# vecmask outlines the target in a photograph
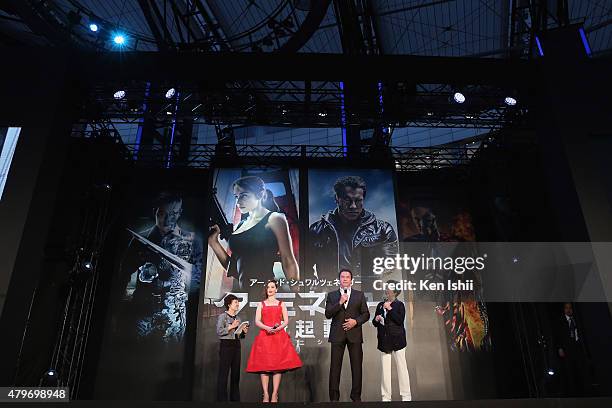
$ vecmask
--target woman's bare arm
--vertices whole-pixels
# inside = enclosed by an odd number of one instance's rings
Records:
[[[299,268],[293,251],[292,242],[286,217],[282,214],[276,212],[270,215],[269,220],[270,227],[274,233],[277,239],[283,269],[285,276],[289,279],[299,280]]]

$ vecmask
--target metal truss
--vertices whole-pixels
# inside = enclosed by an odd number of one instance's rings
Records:
[[[568,26],[570,22],[568,0],[562,0],[551,1],[541,0],[510,0],[510,21],[508,49],[511,57],[524,58],[530,58],[537,55],[537,51],[535,42],[536,34],[546,31],[552,28]]]
[[[210,168],[219,163],[265,167],[283,165],[295,165],[323,160],[334,160],[337,164],[344,161],[348,163],[346,146],[296,145],[247,145],[191,144],[188,157],[182,159],[177,148],[163,145],[144,146],[133,144],[124,145],[135,164],[145,167],[184,168]],[[462,146],[426,148],[389,147],[383,152],[374,152],[362,147],[363,157],[372,163],[379,162],[384,162],[395,167],[396,171],[404,172],[430,170],[460,167],[467,165],[480,148],[480,143],[473,143]]]
[[[117,26],[117,22],[102,18],[97,12],[97,8],[78,0],[66,0],[60,3],[49,0],[9,0],[14,11],[35,33],[46,35],[53,44],[66,46],[71,43],[83,48],[102,50],[108,49],[108,44],[93,38],[87,28],[87,21],[96,21],[102,30],[120,29],[131,37],[129,49],[145,51],[158,50],[162,51],[173,50],[205,52],[262,52],[285,51],[294,52],[300,49],[319,27],[327,11],[331,0],[311,2],[307,9],[298,8],[298,2],[291,0],[276,0],[263,9],[255,2],[245,2],[234,5],[223,5],[239,17],[232,22],[221,24],[219,7],[208,0],[136,0],[149,32]],[[115,10],[119,15],[123,10]]]
[[[131,83],[128,87],[117,84],[107,84],[95,86],[89,98],[82,106],[80,117],[84,120],[112,120],[117,123],[135,123],[146,117],[161,126],[183,120],[212,125],[223,124],[304,127],[329,127],[358,126],[364,129],[383,127],[437,127],[498,129],[510,124],[520,124],[526,110],[526,103],[515,106],[507,106],[503,101],[506,96],[513,95],[514,91],[495,86],[465,86],[460,89],[469,99],[463,104],[455,104],[450,97],[457,88],[446,84],[413,84],[401,81],[382,81],[379,95],[366,92],[353,94],[351,106],[345,106],[344,94],[339,81],[287,81],[250,81],[247,87],[241,82],[159,85],[151,92],[145,83]],[[180,91],[180,97],[169,100],[163,95],[171,85]],[[127,97],[120,100],[113,99],[115,89],[125,89]],[[379,97],[383,100],[382,110]]]
[[[432,170],[455,167],[462,167],[467,165],[478,151],[481,146],[467,145],[466,146],[456,147],[422,148],[391,148],[395,164],[396,171],[402,172]]]

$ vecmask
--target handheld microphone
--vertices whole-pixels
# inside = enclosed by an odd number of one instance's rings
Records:
[[[349,289],[345,288],[342,290],[344,291],[344,295],[348,295],[348,290]],[[345,302],[344,305],[343,304],[345,310],[346,310],[348,306],[348,302]]]

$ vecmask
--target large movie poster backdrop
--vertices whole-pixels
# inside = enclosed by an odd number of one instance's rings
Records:
[[[237,227],[248,218],[253,206],[262,206],[266,211],[282,213],[287,221],[294,260],[298,261],[300,241],[298,219],[299,197],[298,170],[280,170],[250,171],[239,169],[217,169],[213,175],[213,186],[211,216],[212,222],[219,230],[213,232],[215,240],[221,244],[230,259],[227,265],[223,265],[212,246],[208,244],[208,252],[206,270],[205,298],[219,300],[229,291],[237,292],[258,293],[263,287],[263,280],[274,279],[283,280],[285,287],[295,271],[283,271],[280,255],[273,257],[265,255],[275,251],[266,249],[278,246],[278,242],[267,242],[264,236],[252,234],[255,230],[235,240],[234,248],[229,248],[228,238],[235,232],[243,232]],[[252,200],[253,190],[263,188],[266,197]],[[244,237],[244,245],[240,242]]]
[[[123,211],[124,228],[119,236],[108,238],[118,246],[120,257],[116,261],[114,282],[109,305],[109,316],[96,383],[95,398],[111,399],[182,400],[191,399],[191,391],[195,318],[203,264],[203,235],[206,225],[205,185],[208,179],[207,174],[166,172],[153,174],[149,171],[135,178]]]
[[[239,318],[252,322],[250,333],[242,340],[240,393],[242,401],[261,401],[261,388],[259,376],[245,372],[254,338],[260,330],[254,324],[256,306],[263,298],[263,284],[274,277],[282,283],[277,297],[285,303],[288,309],[290,323],[286,330],[303,363],[303,367],[283,375],[280,398],[284,401],[328,401],[330,346],[328,342],[331,320],[325,319],[325,300],[328,292],[338,290],[338,268],[349,267],[354,271],[355,288],[365,290],[371,314],[384,294],[372,291],[372,281],[381,277],[372,273],[372,257],[393,256],[398,252],[397,224],[395,213],[393,173],[386,170],[309,170],[300,177],[298,170],[271,170],[217,169],[212,176],[213,194],[211,215],[212,233],[209,239],[206,266],[206,282],[202,302],[196,361],[197,378],[195,387],[199,400],[214,401],[216,397],[216,377],[219,364],[219,342],[215,328],[218,316],[224,312],[223,300],[230,292],[240,298]],[[369,322],[363,325],[364,341],[364,373],[362,399],[367,400],[380,400],[380,353],[377,349],[376,328]],[[293,254],[287,259],[287,252],[277,236],[266,234],[264,226],[257,223],[249,229],[241,228],[252,214],[257,214],[257,206],[264,206],[268,211],[282,213],[286,220]],[[350,388],[350,368],[348,353],[344,359],[341,400],[347,400]],[[297,185],[307,175],[308,186]],[[390,278],[393,271],[388,271],[384,278]],[[304,201],[300,208],[300,190]],[[305,206],[307,213],[299,213]]]
[[[492,342],[489,330],[489,315],[486,305],[482,300],[479,276],[475,273],[471,278],[476,282],[474,290],[470,294],[466,291],[442,291],[431,295],[415,294],[413,330],[409,334],[409,340],[412,344],[409,360],[416,369],[416,381],[420,398],[433,399],[465,399],[489,397],[495,393],[494,375],[492,365]],[[470,251],[476,248],[476,235],[468,186],[455,176],[398,174],[398,214],[400,246],[404,252],[411,252],[414,248],[429,256],[475,256]],[[434,271],[429,277],[433,281],[448,279],[452,277]]]
[[[216,330],[217,318],[225,312],[223,300],[230,293],[238,297],[240,304],[238,316],[251,324],[249,332],[241,342],[241,376],[240,387],[241,401],[252,402],[261,401],[261,388],[259,375],[245,371],[253,342],[260,330],[255,324],[256,307],[264,298],[264,287],[268,280],[275,279],[281,284],[276,297],[286,303],[291,324],[286,329],[293,346],[300,352],[296,331],[299,327],[295,303],[302,289],[303,281],[300,275],[299,172],[295,169],[238,169],[224,168],[215,170],[212,176],[212,187],[210,215],[211,230],[208,239],[204,295],[201,304],[202,314],[199,319],[195,391],[198,400],[215,401],[217,397],[217,375],[219,367],[219,341]],[[303,369],[287,373],[282,377],[282,401],[303,401],[306,383]],[[280,223],[284,228],[275,228]]]
[[[465,192],[458,188],[436,189],[427,186],[399,189],[398,217],[401,225],[400,234],[402,243],[432,243],[431,249],[435,252],[435,243],[442,242],[474,242],[476,238],[472,219]],[[447,330],[450,349],[454,351],[468,351],[491,350],[491,340],[488,330],[488,316],[485,303],[479,300],[476,291],[472,299],[460,299],[447,294],[447,299],[441,299],[436,311],[445,324]]]
[[[313,281],[314,287],[310,288],[319,298],[324,309],[327,292],[338,290],[338,271],[343,268],[349,268],[353,273],[353,288],[363,291],[368,302],[370,320],[362,326],[363,340],[363,364],[362,401],[381,401],[381,352],[377,350],[376,328],[371,323],[378,303],[383,300],[384,292],[373,290],[373,282],[377,280],[402,279],[401,273],[390,269],[379,275],[373,273],[373,259],[379,257],[394,257],[398,252],[398,241],[395,202],[394,176],[391,170],[371,169],[308,169],[308,230],[306,242],[305,277]],[[311,345],[305,349],[305,359],[311,363],[312,369],[310,373],[318,385],[314,401],[328,401],[328,385],[331,351],[329,342],[329,321],[322,312],[309,317],[308,323],[313,327]],[[348,402],[351,385],[349,354],[345,351],[340,384],[340,399]],[[399,399],[396,375],[394,374],[394,398]],[[406,303],[403,292],[399,298]]]

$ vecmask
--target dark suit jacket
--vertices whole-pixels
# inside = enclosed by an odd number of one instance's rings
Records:
[[[361,326],[369,320],[370,314],[368,310],[366,299],[362,291],[351,289],[351,294],[346,308],[339,304],[340,296],[340,291],[338,289],[328,293],[326,301],[325,315],[328,319],[332,318],[328,342],[334,342],[363,343],[362,329]],[[348,331],[344,331],[342,324],[349,318],[355,319],[358,323],[354,328]]]
[[[574,320],[576,324],[578,333],[578,341],[573,340],[570,336],[569,324],[564,314],[562,314],[557,320],[554,334],[555,348],[557,349],[562,348],[566,353],[570,353],[574,350],[584,351],[584,331],[575,315]]]
[[[384,302],[380,302],[377,306],[374,318],[372,322],[377,329],[378,349],[383,352],[397,351],[406,347],[406,332],[404,327],[405,311],[405,306],[400,300],[394,300],[391,305],[392,309],[388,311],[383,325],[375,319],[379,315],[384,316]]]

